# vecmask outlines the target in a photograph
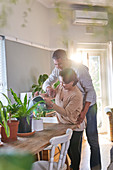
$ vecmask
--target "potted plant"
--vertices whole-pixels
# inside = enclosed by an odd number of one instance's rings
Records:
[[[39,104],[38,103],[37,108],[33,109],[32,115],[33,113],[32,122],[32,130],[36,131],[40,131],[43,130],[43,122],[42,117],[45,117],[46,115],[46,105],[44,99],[43,100],[42,96],[38,95],[39,96],[34,97],[31,102],[30,105],[31,106],[32,106],[36,103],[38,102]]]
[[[39,131],[43,130],[43,121],[42,117],[45,117],[46,113],[46,112],[42,110],[43,111],[39,110],[37,112],[36,108],[33,112],[32,123],[32,129],[35,131]]]
[[[18,106],[17,112],[15,113],[13,117],[17,118],[19,120],[18,133],[28,133],[32,131],[31,127],[32,115],[31,113],[33,109],[35,109],[40,102],[35,103],[32,107],[29,107],[30,102],[30,98],[27,102],[27,93],[24,98],[24,102],[21,101],[21,100],[14,91],[10,88],[11,93],[15,101],[15,105]]]
[[[1,101],[0,102],[0,123],[3,128],[4,126],[5,132],[8,138],[10,136],[10,132],[9,128],[7,124],[8,117],[6,108],[4,107]]]
[[[43,93],[44,92],[42,88],[42,86],[45,81],[48,77],[48,75],[46,74],[42,74],[44,75],[40,75],[38,79],[38,84],[33,84],[32,87],[33,89],[32,94],[34,97],[34,93],[38,91],[38,92]]]
[[[18,122],[19,123],[17,120],[11,120],[11,112],[9,115],[9,111],[7,106],[3,106],[2,102],[0,100],[0,124],[2,125],[1,132],[1,141],[4,142],[11,142],[17,140]]]

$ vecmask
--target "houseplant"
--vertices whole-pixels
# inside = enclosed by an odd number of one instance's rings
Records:
[[[14,91],[10,88],[9,90],[15,101],[16,102],[12,104],[11,99],[9,98],[4,94],[3,94],[6,99],[7,99],[8,103],[8,105],[4,107],[6,108],[8,113],[9,113],[9,122],[12,122],[15,120],[12,121],[11,118],[17,118],[18,122],[19,120],[18,132],[21,133],[26,133],[31,132],[31,120],[32,118],[31,111],[36,108],[39,103],[40,102],[35,103],[32,107],[29,108],[30,98],[27,103],[27,93],[24,98],[24,102],[21,101],[21,100]]]
[[[8,117],[6,108],[4,107],[1,101],[0,102],[0,123],[3,128],[4,126],[5,132],[8,138],[10,136],[10,132],[9,128],[7,124]]]
[[[11,112],[9,117],[9,109],[8,111],[7,106],[4,106],[0,100],[0,124],[2,125],[1,132],[1,141],[4,142],[11,142],[17,140],[18,122],[19,123],[17,120],[12,120],[11,122]],[[10,116],[10,121],[9,119]]]
[[[18,131],[20,133],[28,133],[32,131],[31,126],[32,115],[31,113],[33,109],[35,109],[40,102],[35,103],[33,106],[29,107],[30,102],[30,98],[27,102],[27,93],[24,98],[24,102],[22,103],[21,99],[19,98],[15,92],[11,89],[10,90],[12,95],[16,103],[16,105],[20,106],[19,107],[17,111],[14,115],[13,117],[15,117],[19,120],[19,124]]]
[[[43,93],[44,92],[42,88],[42,86],[45,81],[48,77],[48,75],[46,74],[42,74],[44,75],[40,75],[38,79],[38,84],[33,84],[32,87],[33,89],[32,94],[34,97],[34,93],[38,91],[38,92]]]
[[[33,112],[32,123],[32,129],[35,131],[39,131],[43,130],[43,119],[41,119],[41,117],[45,117],[46,113],[46,112],[42,110],[43,111],[39,110],[41,111],[38,110],[37,112],[36,108]]]
[[[45,102],[41,96],[35,96],[37,97],[33,98],[32,103],[33,106],[36,102],[40,102],[36,109],[33,110],[32,125],[32,129],[36,131],[40,131],[43,130],[43,119],[42,121],[41,117],[45,117],[46,115],[46,106]]]

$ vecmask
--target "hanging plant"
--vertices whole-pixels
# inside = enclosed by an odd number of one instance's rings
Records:
[[[0,0],[0,4],[1,8],[0,13],[0,27],[5,27],[7,24],[7,20],[8,16],[12,14],[13,13],[12,6],[13,5],[15,5],[16,6],[19,1],[20,3],[20,0]],[[26,27],[28,22],[27,18],[29,13],[31,12],[31,8],[30,7],[32,0],[24,0],[22,1],[26,1],[25,2],[28,6],[28,8],[23,11],[23,24],[21,24],[22,27]]]

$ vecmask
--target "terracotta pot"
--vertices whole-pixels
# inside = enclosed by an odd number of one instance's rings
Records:
[[[17,139],[17,134],[19,121],[15,120],[11,120],[11,123],[9,123],[9,120],[7,124],[8,124],[10,131],[10,137],[7,137],[5,131],[4,127],[1,128],[1,141],[4,142],[8,143],[9,142],[16,141]]]

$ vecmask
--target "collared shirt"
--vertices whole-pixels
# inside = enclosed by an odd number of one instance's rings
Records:
[[[71,67],[74,71],[75,70],[76,73],[79,81],[78,81],[77,85],[82,93],[83,95],[83,101],[84,105],[87,100],[87,102],[91,102],[90,106],[94,105],[96,102],[96,93],[94,89],[91,77],[89,73],[89,71],[88,67],[84,66],[86,65],[80,64],[76,64],[75,62],[71,62]],[[46,89],[49,85],[50,86],[58,80],[60,70],[59,69],[55,67],[47,80],[44,82],[43,87],[44,91],[46,91]]]

